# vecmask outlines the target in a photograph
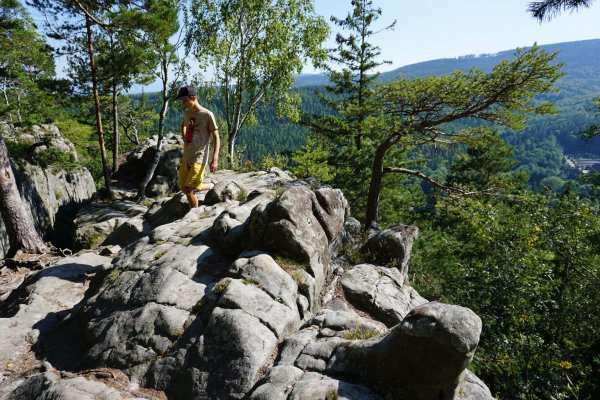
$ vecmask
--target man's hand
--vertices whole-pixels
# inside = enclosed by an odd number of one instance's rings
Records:
[[[210,172],[215,172],[217,170],[218,166],[218,159],[214,158],[213,158],[210,164]]]

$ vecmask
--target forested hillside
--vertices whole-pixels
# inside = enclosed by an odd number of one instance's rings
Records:
[[[600,159],[600,39],[419,63],[378,75],[385,58],[373,36],[392,27],[374,0],[353,0],[327,23],[328,17],[317,13],[312,0],[117,1],[3,0],[0,4],[0,84],[4,96],[0,112],[0,158],[7,178],[20,162],[57,172],[66,181],[75,182],[69,174],[84,167],[91,171],[101,206],[122,207],[114,198],[126,192],[132,208],[156,204],[139,215],[163,220],[160,210],[174,211],[193,243],[161,226],[149,234],[148,253],[139,253],[135,243],[124,252],[146,264],[153,259],[163,272],[162,234],[195,251],[204,240],[239,250],[256,239],[288,237],[283,228],[292,225],[303,235],[302,243],[313,243],[315,228],[344,216],[334,230],[346,229],[351,235],[340,247],[340,259],[352,266],[368,265],[381,248],[364,246],[384,231],[411,232],[401,243],[414,242],[410,282],[428,300],[457,304],[473,310],[484,322],[472,367],[496,398],[524,400],[559,399],[595,400],[600,398],[600,296],[600,173],[583,173],[565,163],[564,154]],[[222,169],[228,210],[216,204],[215,214],[194,209],[193,188],[176,184],[177,167],[194,146],[182,146],[181,139],[166,134],[179,131],[184,107],[198,111],[197,100],[215,113],[220,130],[221,153],[210,153],[211,180]],[[319,182],[340,190],[350,209],[325,206],[326,202],[344,203],[341,197],[307,189],[306,202],[269,177],[268,204],[257,204],[254,182],[236,196],[229,173],[248,172],[251,176],[285,175],[272,166],[289,169],[295,185],[320,186]],[[313,249],[297,253],[302,264],[289,264],[292,288],[301,288],[304,298],[289,302],[307,311],[321,289],[305,284],[318,278],[311,270]],[[227,301],[218,284],[199,291],[219,295],[208,303],[192,301],[187,306],[201,325],[189,324],[190,330],[236,331],[205,320],[206,310]],[[0,196],[2,221],[18,221],[15,205],[22,203],[16,180],[1,180],[0,185],[10,196]],[[8,230],[11,250],[44,253],[42,246],[28,246],[24,238],[34,237],[33,228],[17,222]],[[592,0],[528,2],[534,18],[545,19],[532,10],[544,4],[557,13],[591,5]],[[63,152],[36,133],[40,127],[59,132],[74,145],[78,157]],[[379,265],[385,273],[405,268],[406,254],[394,253]],[[330,86],[319,75],[297,75],[307,65],[331,65]],[[206,259],[211,270],[225,270],[232,259],[215,253]],[[179,347],[160,344],[146,355],[154,362],[171,350],[180,357]],[[132,86],[160,82],[161,93],[130,94]],[[284,202],[294,208],[307,204],[309,216],[294,217],[276,204]],[[190,282],[202,281],[196,252],[190,258]],[[186,344],[202,342],[175,328],[167,336]],[[268,350],[253,372],[240,375],[257,377],[274,353]],[[207,382],[201,372],[192,379],[178,375],[170,384]],[[56,54],[63,54],[68,76],[56,76]],[[368,291],[370,299],[395,302],[399,296]],[[188,212],[198,217],[206,235],[189,226]],[[158,366],[147,382],[157,388],[164,375]],[[190,61],[213,81],[197,83]],[[163,202],[162,196],[182,189],[188,194]],[[281,223],[261,217],[263,212],[286,217]],[[373,274],[373,285],[386,291],[380,273]],[[149,233],[145,222],[132,226],[144,235]],[[86,213],[65,223],[86,223]],[[58,200],[63,194],[49,186],[47,191]],[[328,35],[338,47],[325,49]],[[193,353],[192,359],[205,361],[204,355]],[[328,227],[321,237],[335,237]],[[280,304],[276,293],[266,300]],[[268,236],[261,227],[276,227]],[[250,240],[239,232],[253,230]],[[30,8],[43,18],[32,19]],[[588,142],[579,136],[587,128]],[[276,328],[264,329],[269,338]],[[125,174],[132,182],[118,181]],[[139,343],[156,343],[143,337]]]
[[[559,185],[564,179],[572,176],[564,166],[563,154],[583,154],[600,157],[600,139],[585,141],[580,138],[579,133],[596,120],[593,111],[593,100],[600,92],[600,39],[539,46],[549,52],[560,52],[557,61],[564,64],[563,69],[566,75],[557,82],[559,92],[540,96],[541,100],[553,101],[558,114],[532,117],[522,131],[503,130],[500,135],[515,148],[515,154],[519,163],[516,167],[530,173],[532,186],[537,187],[541,184]],[[243,150],[243,157],[257,161],[265,156],[295,151],[305,143],[307,129],[285,119],[278,119],[271,107],[260,109],[258,123],[243,130],[238,142]],[[501,53],[436,60],[409,65],[380,75],[380,81],[393,80],[401,76],[412,78],[434,75],[448,74],[456,70],[468,72],[472,68],[488,71],[501,60],[514,58],[514,50],[508,50]],[[325,114],[329,112],[317,99],[316,93],[323,92],[326,79],[325,75],[298,75],[294,91],[302,98],[302,112],[308,114]],[[427,154],[428,159],[433,159],[431,168],[443,168],[439,171],[442,175],[451,155],[432,152]],[[181,118],[182,109],[175,109],[168,115],[167,128],[177,132]],[[216,101],[210,101],[208,107],[219,111],[222,105]]]

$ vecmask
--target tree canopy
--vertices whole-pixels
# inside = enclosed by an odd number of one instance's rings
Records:
[[[227,126],[228,154],[232,160],[236,140],[243,127],[255,122],[257,106],[261,101],[274,105],[279,114],[286,114],[293,119],[297,112],[297,97],[291,96],[288,90],[293,86],[295,74],[300,72],[305,64],[311,61],[317,65],[324,61],[326,54],[322,46],[328,32],[328,27],[322,17],[317,16],[311,0],[221,0],[210,2],[193,0],[189,19],[190,41],[197,59],[202,67],[211,66],[215,69],[215,82],[223,100],[223,113]]]

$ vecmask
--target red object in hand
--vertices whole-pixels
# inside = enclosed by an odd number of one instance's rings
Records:
[[[191,119],[188,125],[186,132],[186,137],[185,139],[186,143],[191,143],[193,139],[193,136],[195,128],[195,120],[193,119]]]

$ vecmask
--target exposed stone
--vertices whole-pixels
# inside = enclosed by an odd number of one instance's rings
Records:
[[[481,320],[471,310],[458,306],[432,302],[416,308],[409,313],[404,320],[380,340],[373,340],[362,343],[342,343],[337,347],[328,364],[327,371],[335,375],[349,378],[363,383],[388,398],[424,400],[429,399],[452,400],[457,395],[465,370],[473,355],[478,343],[481,330]]]
[[[220,191],[217,202],[206,201],[191,211],[183,195],[155,203],[150,209],[128,201],[91,206],[78,218],[79,227],[112,224],[105,243],[114,241],[124,246],[108,265],[107,260],[77,278],[87,283],[87,274],[95,275],[82,301],[83,289],[79,289],[76,300],[59,310],[51,326],[36,336],[16,330],[15,335],[29,337],[36,345],[36,356],[46,360],[45,371],[68,368],[72,371],[37,376],[24,383],[15,378],[3,380],[0,362],[0,382],[15,394],[30,393],[41,398],[82,398],[86,396],[131,398],[133,393],[102,391],[80,376],[83,369],[102,369],[95,377],[107,384],[115,367],[127,374],[134,385],[163,389],[169,399],[235,399],[416,399],[485,398],[490,393],[480,381],[465,369],[477,345],[482,323],[469,309],[424,301],[410,286],[403,271],[366,264],[350,267],[336,252],[344,232],[351,229],[346,201],[340,191],[328,188],[312,190],[303,182],[291,182],[285,171],[274,171],[239,174],[222,170],[210,176]],[[30,284],[23,284],[6,305],[14,314],[29,293]],[[234,194],[233,187],[249,188],[248,195]],[[285,190],[276,199],[273,184]]]
[[[143,219],[141,218],[131,218],[125,221],[116,228],[110,233],[107,236],[102,243],[102,245],[117,245],[124,247],[145,236],[149,233],[149,229],[145,225]]]
[[[204,204],[209,205],[213,205],[217,203],[224,202],[230,200],[245,201],[247,194],[247,189],[240,184],[234,181],[222,181],[224,182],[219,182],[210,190],[208,192],[205,197]]]
[[[153,196],[163,196],[179,190],[177,182],[178,165],[182,155],[183,141],[181,135],[171,134],[167,134],[163,139],[160,159],[153,176],[146,189],[146,195]],[[148,170],[154,159],[156,152],[156,147],[158,136],[154,136],[144,141],[127,154],[125,162],[119,168],[117,172],[113,177],[128,182],[132,184],[136,184],[143,180]]]
[[[408,265],[409,260],[412,253],[412,245],[418,234],[418,228],[414,226],[402,225],[394,225],[388,229],[374,233],[363,247],[363,251],[368,252],[376,263],[397,267],[405,278],[407,277]]]
[[[61,380],[57,375],[51,372],[48,372],[31,377],[14,390],[8,399],[11,400],[49,399],[56,400],[93,400],[97,399],[108,400],[123,400],[123,398],[117,390],[109,387],[102,383],[88,380],[82,377]]]
[[[146,220],[150,225],[153,228],[176,221],[176,220],[180,219],[190,211],[190,207],[186,197],[183,193],[179,193],[163,204],[159,209],[152,213],[148,213]]]
[[[356,307],[372,315],[390,327],[401,322],[408,312],[416,306],[426,303],[428,301],[423,298],[406,282],[405,278],[397,268],[378,267],[370,264],[360,264],[345,272],[341,279],[341,284],[347,299]]]
[[[65,311],[75,306],[83,297],[89,283],[86,275],[91,275],[103,270],[103,265],[110,261],[109,258],[90,253],[84,253],[79,255],[62,259],[59,263],[29,275],[18,289],[14,290],[0,306],[0,329],[2,340],[0,348],[0,365],[18,364],[20,360],[26,358],[33,344],[40,348],[45,337],[66,315]]]
[[[462,381],[456,395],[455,400],[493,400],[494,398],[491,394],[490,390],[487,387],[481,380],[470,371],[466,370]]]

